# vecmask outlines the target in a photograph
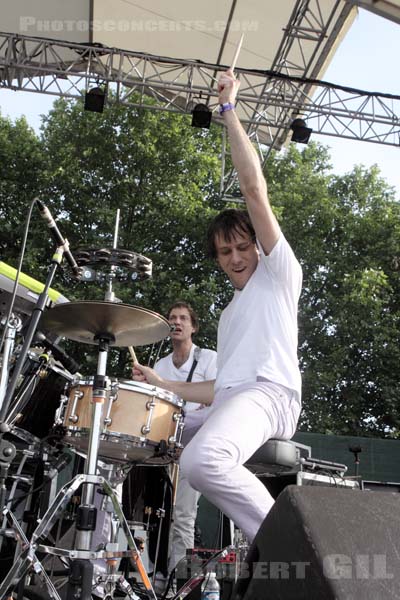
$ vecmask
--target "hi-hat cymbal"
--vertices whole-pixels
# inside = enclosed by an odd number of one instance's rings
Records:
[[[160,341],[169,334],[170,328],[167,320],[155,312],[139,307],[120,303],[104,302],[81,301],[62,304],[47,310],[43,315],[39,325],[40,329],[65,337],[72,340],[88,344],[96,344],[99,336],[110,336],[110,346],[139,346]]]

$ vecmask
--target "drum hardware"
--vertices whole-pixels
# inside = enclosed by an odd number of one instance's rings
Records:
[[[4,581],[0,586],[0,597],[5,593],[16,579],[22,578],[34,562],[35,568],[40,568],[44,571],[36,556],[36,551],[56,556],[67,557],[73,560],[92,560],[101,559],[112,560],[127,557],[131,559],[140,573],[148,598],[156,599],[149,580],[142,564],[139,553],[114,491],[106,480],[102,476],[78,475],[60,490],[54,503],[48,510],[35,530],[29,544],[25,536],[21,537],[24,543],[23,551]],[[114,513],[120,525],[128,542],[129,551],[117,551],[107,545],[106,548],[98,551],[77,549],[73,550],[66,550],[42,544],[41,540],[47,536],[60,515],[64,510],[69,500],[83,483],[91,485],[99,485],[111,500]],[[10,520],[14,526],[17,520],[9,510],[5,509],[4,513]],[[13,528],[20,534],[20,529],[19,525]],[[59,596],[50,596],[59,600]],[[26,544],[29,551],[24,550]]]
[[[25,537],[19,536],[23,541],[23,551],[16,561],[6,578],[0,586],[0,597],[19,579],[23,577],[29,569],[34,568],[38,573],[45,571],[37,558],[36,552],[42,552],[62,557],[68,557],[73,561],[103,559],[111,560],[122,557],[129,557],[135,564],[141,576],[148,598],[156,598],[140,558],[136,545],[124,516],[116,495],[109,483],[101,476],[87,474],[78,475],[61,489],[52,505],[45,514],[33,533],[30,544]],[[99,486],[110,499],[112,503],[113,512],[127,539],[129,551],[117,552],[110,548],[96,552],[91,551],[88,542],[91,536],[94,511],[94,506],[87,503],[93,500],[91,493],[95,486]],[[78,510],[83,506],[93,509],[88,511],[77,513],[81,529],[77,532],[80,539],[76,545],[76,549],[71,551],[52,547],[40,543],[42,539],[46,537],[70,500],[76,493],[83,483],[82,501]],[[45,576],[44,580],[51,598],[59,600],[60,596],[54,594],[54,590],[49,584]],[[16,519],[7,508],[4,514],[11,519],[11,523],[15,525]],[[91,455],[85,469],[90,470],[93,462]],[[120,576],[118,580],[120,586],[122,581]],[[95,453],[95,449],[91,449],[91,454]],[[18,533],[20,527],[15,527]],[[86,549],[81,547],[87,545]],[[76,584],[72,582],[72,587]]]
[[[106,415],[103,421],[104,426],[107,427],[111,425],[112,423],[111,410],[112,412],[113,403],[117,400],[118,396],[118,383],[115,383],[111,385],[106,413]]]
[[[79,419],[79,417],[76,413],[77,404],[79,400],[83,398],[84,394],[82,391],[76,390],[74,393],[73,401],[73,405],[71,410],[71,414],[69,415],[68,420],[72,423],[77,423]]]
[[[15,445],[8,441],[4,439],[0,439],[0,507],[4,506],[6,498],[6,480],[10,465],[16,454],[16,449]]]
[[[154,401],[154,398],[150,401],[146,402],[146,408],[149,412],[146,423],[144,426],[142,426],[141,430],[144,435],[148,434],[151,430],[151,423],[154,409],[156,405]]]
[[[0,389],[0,410],[2,407],[6,393],[9,376],[9,367],[14,348],[16,335],[22,328],[22,322],[19,316],[12,313],[6,324],[3,319],[1,323],[5,328],[4,335],[4,342],[1,366]]]
[[[158,558],[160,550],[161,539],[162,527],[163,521],[166,515],[166,512],[164,508],[159,508],[154,512],[159,520],[159,524],[157,538],[155,553],[155,557],[153,573],[152,579],[153,585],[155,585],[157,570]],[[163,507],[165,503],[166,485],[164,486],[163,503]]]
[[[68,402],[69,398],[66,394],[62,393],[60,397],[60,402],[54,416],[54,428],[56,428],[62,425],[63,421],[63,417],[65,410],[65,408]]]
[[[12,376],[9,382],[0,411],[0,424],[5,422],[9,407],[13,397],[27,356],[40,319],[49,300],[49,290],[57,270],[63,259],[63,256],[66,249],[65,246],[59,246],[53,255],[51,263],[44,287],[33,309],[20,353],[16,363],[14,367]]]
[[[21,553],[19,557],[15,562],[0,586],[0,595],[4,595],[14,581],[20,581],[27,573],[31,568],[35,573],[46,586],[49,594],[49,598],[56,600],[62,600],[53,584],[36,555],[37,547],[28,540],[18,521],[10,510],[6,508],[3,512],[4,517],[7,518],[11,525],[15,536],[21,547]]]
[[[110,433],[110,428],[115,427],[122,397],[131,394],[130,384],[112,386],[106,375],[107,358],[110,346],[139,345],[155,342],[165,337],[169,331],[168,322],[157,314],[142,308],[121,304],[107,302],[71,303],[70,310],[54,312],[52,308],[42,318],[43,329],[85,343],[94,344],[99,346],[97,372],[92,382],[90,402],[92,415],[87,434],[87,449],[84,472],[76,476],[61,489],[34,530],[29,543],[11,509],[7,507],[4,512],[13,529],[22,549],[7,577],[0,586],[0,598],[17,584],[29,570],[37,572],[47,588],[50,597],[59,600],[60,597],[37,557],[37,551],[71,561],[72,572],[67,591],[68,600],[72,599],[80,591],[82,600],[89,600],[92,580],[91,560],[101,559],[108,561],[109,571],[104,581],[111,591],[116,583],[114,570],[116,558],[127,557],[133,562],[140,576],[147,598],[155,600],[156,596],[143,565],[134,539],[127,524],[113,487],[104,477],[97,475],[99,448],[103,457],[102,444],[115,445],[119,454],[120,435],[118,429]],[[151,389],[151,405],[143,427],[155,437],[148,442],[141,432],[135,448],[145,448],[144,455],[152,455],[162,450],[170,451],[179,430],[179,423],[177,408],[181,409],[181,400],[166,398],[155,389]],[[46,545],[46,540],[50,535],[53,526],[82,487],[81,498],[76,514],[76,540],[73,551]],[[93,533],[96,528],[97,509],[94,503],[95,489],[100,489],[111,502],[114,519],[113,533],[109,542],[103,550],[92,551]],[[82,424],[83,416],[80,407],[85,401],[85,394],[78,394],[69,413],[71,428]],[[122,530],[128,542],[128,551],[118,552],[115,541],[118,527]],[[33,313],[28,332],[31,340],[31,333],[37,326],[43,308],[40,296],[38,304],[40,308]],[[8,387],[4,405],[13,395],[16,388],[14,373],[22,370],[20,357],[14,370],[12,385]],[[55,418],[58,422],[70,399],[64,394]],[[137,598],[125,580],[119,576],[117,583],[132,598]],[[112,283],[117,265],[111,265],[112,274],[109,278],[109,292],[106,299],[115,299],[112,292]],[[149,396],[149,389],[134,391],[143,397]],[[148,275],[150,261],[140,263],[146,267]],[[54,276],[56,265],[52,266],[50,275]],[[111,258],[116,255],[122,260],[122,255],[115,251]],[[26,354],[26,339],[21,351]],[[84,580],[86,588],[80,583],[80,579]],[[124,261],[133,257],[125,255]]]
[[[20,483],[28,485],[28,490],[31,485],[32,485],[33,481],[33,477],[32,476],[24,475],[10,475],[9,478],[12,481],[16,481]]]
[[[114,513],[128,541],[129,551],[118,555],[128,556],[133,560],[138,570],[148,598],[156,599],[151,583],[141,561],[140,556],[114,491],[108,482],[102,477],[96,475],[101,423],[102,410],[105,404],[109,381],[106,375],[106,370],[108,351],[111,344],[115,343],[115,337],[109,330],[110,323],[106,323],[105,332],[95,333],[92,343],[98,343],[99,351],[97,373],[93,380],[92,407],[92,415],[87,456],[85,463],[85,473],[77,476],[66,486],[62,488],[34,531],[29,545],[31,549],[31,554],[23,552],[0,587],[0,596],[8,591],[18,578],[24,575],[33,563],[37,564],[36,549],[46,553],[69,557],[72,561],[72,573],[78,571],[82,573],[86,581],[92,577],[91,571],[77,561],[101,558],[113,559],[114,555],[109,553],[95,552],[91,550],[93,532],[95,531],[97,510],[94,504],[94,496],[95,488],[99,486],[110,498],[113,505]],[[43,546],[39,542],[47,535],[57,519],[65,508],[66,504],[81,485],[82,487],[81,503],[77,512],[76,535],[75,549],[71,551]],[[72,596],[76,590],[76,580],[71,576],[68,586],[67,594]],[[49,593],[53,593],[46,581]],[[86,600],[90,596],[80,596]],[[58,600],[59,596],[50,595]]]

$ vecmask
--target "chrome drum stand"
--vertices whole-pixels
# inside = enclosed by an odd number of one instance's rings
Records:
[[[102,408],[105,401],[107,384],[106,368],[109,343],[113,341],[109,333],[96,336],[99,347],[98,369],[94,381],[92,401],[92,418],[87,458],[85,462],[84,474],[77,475],[74,479],[60,489],[54,501],[33,533],[29,542],[13,513],[8,508],[3,511],[21,547],[21,554],[0,586],[0,598],[3,599],[30,570],[37,574],[46,586],[50,598],[61,600],[60,596],[37,556],[38,552],[71,559],[71,572],[67,595],[68,599],[79,598],[83,600],[90,600],[93,581],[93,560],[100,559],[106,560],[110,571],[105,583],[111,588],[116,585],[122,589],[129,598],[135,599],[137,596],[123,576],[112,574],[114,562],[123,557],[129,557],[135,566],[144,587],[147,598],[156,600],[156,596],[141,559],[140,554],[131,533],[115,491],[109,482],[103,476],[97,475],[98,452],[101,427]],[[75,549],[69,550],[50,546],[43,543],[56,522],[60,518],[69,502],[80,486],[82,486],[82,500],[77,513]],[[110,548],[98,551],[92,551],[92,539],[96,526],[97,509],[94,503],[95,487],[99,487],[111,502],[113,515],[118,527],[114,527]],[[129,550],[121,552],[115,549],[116,532],[120,526],[127,540]]]

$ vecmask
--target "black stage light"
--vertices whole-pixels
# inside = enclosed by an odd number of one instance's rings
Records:
[[[192,111],[192,121],[191,125],[194,127],[203,128],[209,128],[210,126],[212,114],[211,110],[204,104],[198,103],[200,104],[195,105]]]
[[[292,136],[291,141],[299,143],[307,144],[309,140],[310,136],[312,132],[312,129],[307,127],[305,121],[300,118],[296,118],[292,123],[290,127],[293,132]]]
[[[89,111],[101,113],[103,112],[106,95],[105,89],[100,87],[95,87],[86,92],[85,97],[84,105],[84,109]]]

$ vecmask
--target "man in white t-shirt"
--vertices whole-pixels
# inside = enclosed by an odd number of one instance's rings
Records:
[[[198,332],[199,328],[198,318],[192,307],[186,302],[178,301],[170,307],[167,317],[169,322],[173,327],[170,335],[173,351],[157,362],[154,368],[158,375],[168,380],[185,382],[190,381],[197,382],[215,379],[217,355],[215,351],[197,347],[192,340],[192,336]],[[169,565],[171,571],[186,554],[186,549],[194,548],[194,537],[197,509],[200,493],[191,487],[186,477],[180,473],[176,493],[176,500],[170,548]],[[185,415],[185,424],[182,441],[185,446],[207,417],[210,408],[191,402],[187,402],[184,409]]]
[[[208,251],[228,277],[235,289],[232,300],[223,312],[219,323],[217,347],[217,376],[215,381],[188,383],[165,380],[149,368],[136,364],[133,378],[169,389],[187,401],[212,404],[206,421],[183,451],[180,462],[181,472],[187,477],[190,484],[234,521],[251,543],[273,504],[273,499],[261,481],[243,465],[270,438],[290,439],[295,431],[301,408],[301,380],[297,357],[297,311],[302,279],[301,268],[283,234],[270,206],[266,183],[258,157],[235,112],[235,104],[239,83],[230,70],[220,75],[218,87],[221,117],[227,129],[233,163],[237,172],[241,190],[246,202],[247,212],[234,209],[225,210],[214,219],[208,231]]]

